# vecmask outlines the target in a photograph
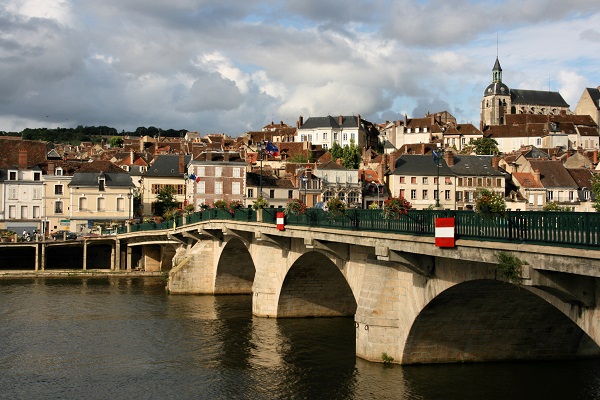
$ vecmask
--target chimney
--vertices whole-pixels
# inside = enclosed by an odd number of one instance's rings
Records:
[[[342,158],[338,158],[337,160],[336,158],[336,164],[341,165],[342,165]]]
[[[408,123],[408,121],[407,114],[404,114],[404,126],[406,127]]]
[[[454,166],[454,155],[452,151],[446,151],[448,152],[444,153],[445,160],[447,165],[450,167]]]
[[[130,151],[130,164],[133,164],[134,162],[134,152],[132,148]]]
[[[541,178],[540,171],[536,169],[533,173],[534,179],[535,182],[540,183],[541,183]]]
[[[358,114],[357,119],[358,122],[357,125],[360,129],[361,123],[361,116],[362,115]]]
[[[421,154],[424,155],[425,155],[425,144],[423,143],[421,143]]]
[[[212,151],[208,150],[207,150],[205,154],[206,154],[206,161],[212,161]]]
[[[496,170],[500,169],[499,168],[499,163],[500,157],[496,155],[495,154],[492,158],[492,167]]]
[[[435,123],[435,114],[431,114],[430,117],[430,124],[433,126]]]
[[[230,153],[226,151],[227,152],[224,152],[223,156],[223,160],[224,162],[228,162],[230,158]]]
[[[300,115],[297,123],[297,128],[300,128],[303,124],[303,117],[304,116]]]
[[[55,165],[54,161],[48,161],[47,171],[47,175],[52,176],[55,174]]]
[[[595,149],[593,153],[593,164],[596,165],[598,164],[598,149]]]
[[[20,148],[18,154],[18,167],[22,169],[26,168],[28,164],[28,154],[26,149],[22,148]]]
[[[343,117],[341,114],[338,119],[338,123],[341,127],[343,124]]]
[[[182,174],[185,172],[184,155],[181,151],[179,154],[178,160],[179,168],[179,173]]]

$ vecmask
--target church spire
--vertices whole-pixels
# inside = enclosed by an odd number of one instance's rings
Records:
[[[502,81],[502,69],[500,65],[498,57],[496,57],[496,60],[492,71],[493,73],[493,82],[496,83],[501,83]]]

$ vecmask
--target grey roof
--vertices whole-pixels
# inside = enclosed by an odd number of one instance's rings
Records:
[[[598,88],[586,88],[590,97],[597,109],[600,109],[600,89]]]
[[[486,88],[484,92],[484,97],[486,96],[499,95],[503,95],[507,96],[511,93],[507,85],[501,82],[494,82],[489,85]]]
[[[179,173],[179,155],[158,155],[154,162],[149,166],[145,176],[156,177],[183,177],[183,173]],[[191,159],[191,155],[184,155],[184,166],[187,166]]]
[[[569,106],[560,94],[559,92],[543,91],[531,90],[511,89],[511,99],[512,103],[546,106],[569,107]]]
[[[454,166],[450,167],[456,175],[465,176],[497,176],[499,177],[504,176],[504,173],[492,167],[492,162],[493,156],[475,155],[460,155],[454,157]]]
[[[132,187],[134,186],[130,175],[126,173],[82,172],[75,172],[68,186],[93,187],[97,187],[99,182],[98,181],[100,174],[103,174],[105,179],[105,186],[109,188],[114,187]]]
[[[437,165],[434,159],[431,155],[405,155],[396,160],[395,167],[393,174],[396,175],[432,176],[437,175],[438,171]],[[454,175],[452,171],[448,166],[442,156],[439,171],[440,176],[450,176]]]
[[[359,121],[357,116],[342,116],[342,125],[339,124],[339,117],[328,116],[326,117],[311,117],[307,119],[299,129],[305,129],[328,128],[341,128],[359,127]]]

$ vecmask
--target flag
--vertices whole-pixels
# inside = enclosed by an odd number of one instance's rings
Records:
[[[191,180],[195,180],[196,178],[195,173],[194,175],[193,173],[189,175],[189,179]]]
[[[437,163],[439,161],[440,155],[441,154],[437,153],[433,150],[432,149],[432,154],[434,163]]]
[[[265,152],[268,154],[272,156],[278,156],[279,148],[270,142],[268,142],[266,143]]]
[[[195,181],[198,182],[202,179],[198,176],[199,177],[196,177]]]

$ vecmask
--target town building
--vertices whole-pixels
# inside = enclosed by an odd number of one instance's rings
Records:
[[[574,113],[578,115],[589,115],[593,119],[597,126],[600,126],[600,86],[596,88],[585,88],[575,109]]]
[[[335,117],[331,116],[321,117],[310,117],[305,122],[301,115],[298,120],[295,141],[300,142],[309,142],[315,145],[322,146],[323,149],[330,149],[335,142],[342,147],[348,146],[353,142],[355,146],[362,147],[375,147],[378,142],[378,131],[372,123],[361,118],[361,116],[340,116]]]
[[[168,186],[174,188],[174,197],[180,209],[186,200],[186,187],[185,182],[186,167],[191,160],[191,155],[178,154],[173,154],[155,155],[146,172],[142,177],[141,187],[141,206],[143,215],[154,215],[156,210],[155,205],[157,201],[157,196],[161,190]]]

